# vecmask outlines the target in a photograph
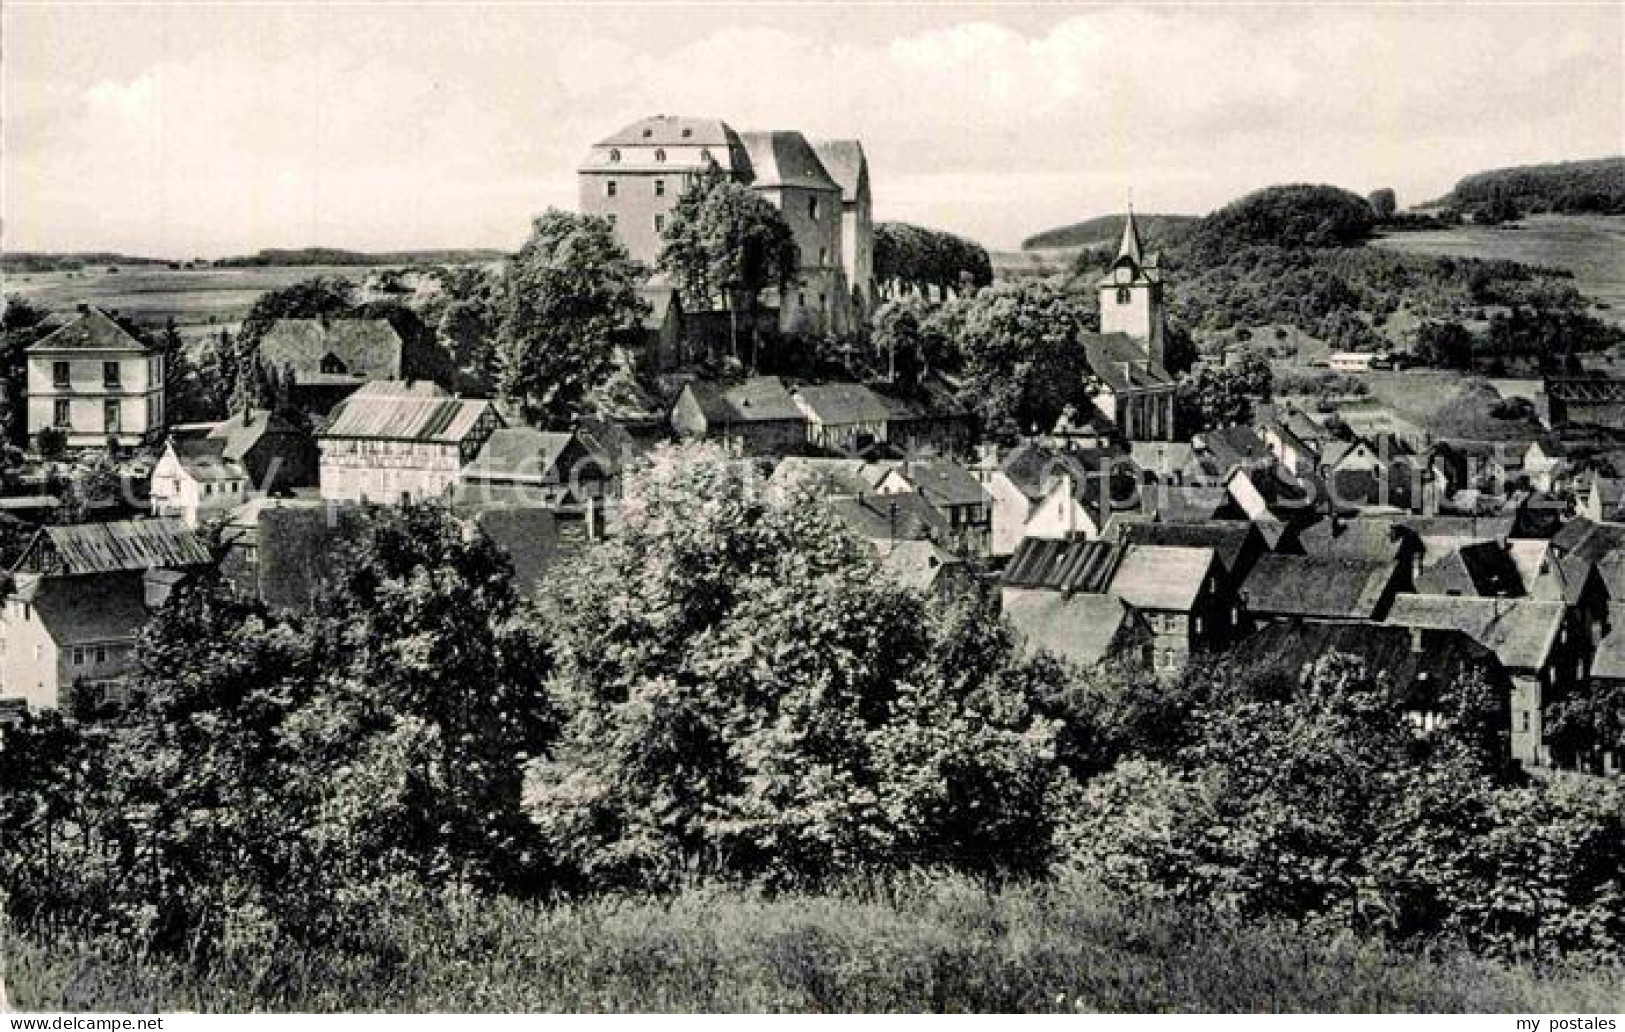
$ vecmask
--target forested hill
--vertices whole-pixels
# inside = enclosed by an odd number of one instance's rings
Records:
[[[1625,155],[1597,159],[1495,169],[1475,173],[1460,180],[1449,195],[1434,203],[1440,206],[1473,209],[1498,201],[1508,203],[1522,214],[1540,212],[1625,214]]]
[[[219,259],[215,264],[224,267],[303,266],[433,265],[499,261],[507,257],[505,252],[493,249],[454,249],[375,252],[364,252],[332,248],[311,247],[296,249],[263,249],[253,255]]]
[[[1065,226],[1048,229],[1027,238],[1021,244],[1022,250],[1107,246],[1115,246],[1120,238],[1124,221],[1124,215],[1108,215]],[[1157,246],[1178,233],[1181,229],[1199,221],[1199,216],[1175,214],[1138,214],[1134,217],[1147,244]]]
[[[16,274],[59,271],[74,271],[89,267],[159,265],[167,264],[165,259],[133,256],[110,252],[35,252],[13,251],[0,254],[0,272]]]

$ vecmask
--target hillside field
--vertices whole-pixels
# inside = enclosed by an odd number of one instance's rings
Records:
[[[956,876],[920,874],[818,894],[774,894],[702,885],[668,897],[615,896],[545,907],[498,899],[403,906],[366,924],[347,948],[274,946],[246,938],[231,955],[190,967],[184,962],[66,935],[12,937],[5,960],[14,1006],[33,1011],[185,1011],[914,1012],[1606,1012],[1616,1009],[1625,987],[1621,970],[1542,970],[1475,959],[1442,943],[1416,953],[1284,926],[1244,925],[1189,911],[1117,903],[1080,879],[996,888]]]
[[[1513,228],[1466,225],[1446,230],[1398,233],[1375,239],[1371,245],[1407,254],[1440,255],[1463,258],[1500,259],[1568,270],[1573,274],[1575,288],[1599,305],[1596,316],[1625,327],[1625,216],[1576,216],[1536,215],[1525,218]]]

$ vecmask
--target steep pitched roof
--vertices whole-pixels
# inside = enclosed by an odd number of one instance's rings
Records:
[[[1386,619],[1388,623],[1403,626],[1430,628],[1452,628],[1462,631],[1495,653],[1505,667],[1513,670],[1536,671],[1543,667],[1549,658],[1565,616],[1566,607],[1562,602],[1521,599],[1515,600],[1402,594],[1397,596]]]
[[[247,479],[247,472],[237,459],[225,455],[226,440],[219,438],[170,440],[166,449],[173,452],[182,469],[193,479],[199,482],[222,482]]]
[[[779,422],[784,421],[805,422],[806,417],[797,405],[781,379],[775,376],[755,376],[725,387],[720,392],[720,400],[726,408],[727,418],[736,423],[751,422]]]
[[[1115,392],[1151,388],[1172,387],[1173,381],[1166,371],[1152,364],[1145,344],[1126,334],[1125,333],[1089,333],[1080,335],[1087,362],[1093,374]]]
[[[870,494],[830,497],[824,503],[833,514],[858,536],[872,542],[934,539],[949,532],[949,525],[922,497],[913,492],[885,495]]]
[[[1608,607],[1607,630],[1597,644],[1591,668],[1592,678],[1614,681],[1625,681],[1625,604],[1615,604]]]
[[[1350,559],[1270,554],[1260,557],[1245,580],[1242,595],[1246,607],[1254,613],[1329,619],[1371,620],[1376,618],[1385,593],[1394,575],[1394,563]]]
[[[1130,545],[1111,582],[1110,591],[1138,609],[1189,612],[1200,597],[1207,578],[1216,561],[1212,548],[1147,545]]]
[[[261,410],[239,414],[221,421],[213,426],[207,434],[207,439],[220,441],[222,446],[221,453],[225,459],[241,461],[267,434],[291,434],[300,432],[295,426],[279,415]]]
[[[47,335],[26,349],[28,353],[63,351],[108,351],[152,353],[156,350],[144,344],[119,325],[110,315],[98,308],[90,307],[71,321]]]
[[[1019,543],[1002,575],[1002,584],[1007,587],[1043,588],[1065,592],[1101,593],[1107,590],[1129,550],[1128,546],[1106,541],[1067,541],[1027,537]]]
[[[860,140],[815,140],[810,143],[827,174],[841,187],[843,203],[855,203],[861,193],[867,189],[868,177],[866,158]]]
[[[930,540],[876,541],[880,566],[902,586],[921,591],[932,591],[946,571],[963,568],[963,561]]]
[[[19,583],[25,597],[36,610],[39,618],[58,647],[113,641],[130,641],[138,635],[148,616],[144,602],[145,594],[140,574],[120,573],[113,576],[28,579],[27,587]]]
[[[526,427],[497,429],[485,442],[477,456],[463,471],[464,479],[518,480],[540,482],[553,476],[560,459],[575,441],[574,435],[563,432],[548,432]]]
[[[403,344],[393,326],[386,319],[337,319],[326,322],[316,319],[281,319],[274,322],[260,342],[260,356],[267,365],[294,367],[297,382],[304,385],[395,378],[401,375]],[[324,371],[321,366],[329,354],[343,367],[336,371]]]
[[[1141,239],[1133,212],[1131,207],[1126,216],[1117,256],[1119,260],[1126,258],[1131,259],[1135,266],[1144,265],[1143,250]]]
[[[472,399],[427,398],[413,397],[369,397],[348,399],[325,431],[317,436],[324,438],[358,438],[450,443],[460,442],[471,434],[482,417],[494,410],[489,401]]]
[[[989,496],[977,478],[965,468],[947,459],[908,460],[893,469],[892,475],[899,476],[934,505],[943,506],[981,505],[989,502]]]
[[[886,422],[895,414],[894,406],[868,387],[854,383],[832,383],[817,385],[806,385],[797,390],[794,396],[810,417],[825,425],[833,425]]]
[[[1420,550],[1420,539],[1402,523],[1376,518],[1359,518],[1327,517],[1301,528],[1296,537],[1306,554],[1327,557],[1340,557],[1380,561],[1391,560],[1412,547]]]
[[[211,562],[211,554],[200,537],[174,517],[42,527],[14,566],[15,570],[51,576],[72,576],[200,565]]]
[[[1126,521],[1116,523],[1118,540],[1129,544],[1211,549],[1227,573],[1235,574],[1244,559],[1248,541],[1259,531],[1249,522],[1232,520],[1191,523]]]
[[[840,192],[841,188],[830,176],[812,147],[800,132],[791,130],[741,131],[737,136],[745,152],[749,165],[747,180],[752,187],[757,189],[785,187]]]
[[[1110,659],[1113,646],[1128,627],[1132,626],[1138,619],[1123,601],[1110,595],[1022,589],[1004,591],[1003,611],[1027,646],[1086,667],[1093,666]]]
[[[1509,547],[1499,542],[1476,542],[1465,545],[1424,569],[1416,579],[1416,592],[1420,594],[1510,598],[1525,595],[1525,585],[1517,563]]]

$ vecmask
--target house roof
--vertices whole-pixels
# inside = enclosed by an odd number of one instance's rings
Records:
[[[42,527],[36,534],[13,569],[53,576],[71,576],[199,565],[211,562],[211,554],[201,538],[176,518],[158,518]]]
[[[1115,456],[1108,450],[1048,449],[1031,442],[1023,442],[1005,454],[999,463],[999,468],[1015,487],[1031,500],[1037,501],[1047,494],[1061,475],[1070,474],[1076,483],[1084,481],[1115,461]]]
[[[1417,576],[1415,587],[1417,594],[1512,598],[1525,595],[1525,584],[1517,562],[1509,546],[1499,542],[1474,542],[1460,547],[1426,568]]]
[[[806,422],[807,417],[797,405],[782,380],[774,376],[757,376],[728,386],[701,380],[690,381],[683,389],[699,407],[709,423],[726,424],[773,422]]]
[[[861,142],[853,139],[839,140],[811,140],[812,146],[820,162],[830,177],[841,187],[844,203],[855,203],[867,187],[868,176],[866,159]]]
[[[426,380],[374,379],[362,385],[350,394],[347,398],[394,397],[446,398],[452,397],[451,393],[433,381]]]
[[[1268,554],[1259,558],[1245,580],[1242,595],[1247,608],[1254,613],[1333,619],[1373,620],[1395,571],[1395,563],[1339,558]]]
[[[922,540],[933,539],[950,531],[946,521],[916,492],[885,495],[868,494],[827,498],[825,502],[830,511],[858,536],[872,542],[882,542],[896,539]]]
[[[1128,551],[1128,546],[1106,541],[1057,540],[1028,537],[1020,542],[1003,572],[1002,583],[1007,587],[1043,588],[1065,592],[1101,593],[1108,589]]]
[[[1185,474],[1203,472],[1196,462],[1194,448],[1189,442],[1134,441],[1129,444],[1131,461],[1142,470],[1167,477],[1176,473]]]
[[[1539,671],[1549,658],[1565,616],[1566,607],[1562,602],[1521,599],[1515,600],[1402,594],[1397,596],[1386,619],[1388,623],[1403,626],[1458,629],[1494,652],[1505,667],[1512,670]]]
[[[224,482],[247,479],[246,471],[238,459],[225,456],[226,439],[211,438],[170,440],[166,449],[175,455],[177,461],[190,478],[199,482]]]
[[[832,425],[887,422],[895,414],[895,406],[875,392],[858,383],[831,383],[819,385],[805,385],[793,394],[812,418],[825,425]]]
[[[329,426],[318,436],[324,438],[352,438],[454,443],[464,440],[474,431],[481,418],[494,410],[489,401],[470,399],[371,396],[347,399]]]
[[[1245,556],[1247,542],[1258,532],[1252,523],[1232,520],[1189,523],[1126,521],[1116,523],[1118,540],[1128,544],[1210,549],[1227,572],[1234,575]]]
[[[1251,676],[1272,672],[1298,682],[1306,679],[1314,665],[1336,652],[1358,658],[1371,676],[1384,680],[1400,704],[1422,704],[1435,701],[1438,688],[1452,686],[1476,672],[1499,684],[1506,676],[1494,654],[1467,635],[1455,629],[1428,630],[1418,642],[1408,627],[1357,623],[1313,623],[1297,624],[1272,623],[1236,643],[1226,658]]]
[[[1124,333],[1088,333],[1080,335],[1087,362],[1093,374],[1115,392],[1130,390],[1172,386],[1173,381],[1166,371],[1153,365],[1144,343]]]
[[[1410,547],[1420,547],[1419,539],[1410,529],[1395,521],[1377,518],[1361,518],[1325,517],[1297,531],[1297,539],[1306,554],[1315,556],[1357,558],[1381,561],[1393,559]]]
[[[89,351],[153,353],[157,350],[143,343],[126,330],[107,313],[98,308],[90,307],[71,321],[45,336],[26,349],[27,353],[36,353],[62,351]]]
[[[1150,545],[1129,545],[1110,585],[1110,591],[1138,609],[1189,612],[1201,596],[1207,578],[1216,561],[1212,548]]]
[[[1199,435],[1201,446],[1218,466],[1221,472],[1227,472],[1238,466],[1255,465],[1273,460],[1272,454],[1256,431],[1247,426],[1235,426],[1207,431]]]
[[[986,504],[990,499],[979,480],[968,470],[951,460],[931,459],[905,461],[893,469],[890,475],[899,477],[935,506],[962,506]]]
[[[1123,601],[1108,594],[1072,593],[1017,588],[1003,592],[1003,611],[1029,648],[1044,651],[1085,667],[1096,665],[1110,658],[1112,647],[1125,627],[1137,619]]]
[[[1625,549],[1625,525],[1597,523],[1583,517],[1577,517],[1565,523],[1550,539],[1552,546],[1561,552],[1594,563],[1608,555]]]
[[[921,591],[932,591],[946,570],[964,567],[963,561],[930,540],[888,540],[875,542],[879,555],[879,565],[902,586]]]
[[[557,465],[575,439],[573,434],[562,432],[548,432],[526,427],[497,429],[484,443],[475,459],[463,469],[464,480],[479,479],[516,480],[540,482],[555,473]]]
[[[122,573],[110,576],[19,579],[19,594],[35,607],[40,620],[58,647],[113,641],[129,641],[137,636],[147,619],[144,586],[140,574]]]
[[[218,422],[208,431],[207,438],[222,442],[222,456],[227,459],[241,461],[267,433],[291,434],[300,432],[295,426],[279,415],[263,410],[251,410]]]
[[[310,384],[334,380],[389,379],[400,376],[403,344],[393,326],[386,319],[336,319],[325,322],[317,319],[281,319],[273,323],[260,342],[260,357],[268,365],[294,367],[298,384]],[[344,367],[336,373],[324,373],[321,367],[327,355],[332,355]]]
[[[1625,681],[1625,604],[1613,604],[1608,607],[1607,630],[1597,643],[1591,669],[1592,678],[1616,681]]]
[[[750,185],[757,189],[785,187],[838,192],[842,189],[830,176],[812,147],[800,132],[791,130],[748,131],[738,132],[738,139],[744,150],[749,166],[747,177]]]

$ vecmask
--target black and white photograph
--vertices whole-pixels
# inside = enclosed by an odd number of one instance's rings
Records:
[[[1241,1027],[1238,1015],[1384,1015],[1408,1028],[1625,1032],[1625,2],[1198,3],[3,0],[0,37],[0,1026],[24,1030],[188,1031],[259,1014],[347,1029],[392,1014],[421,1029],[500,1016],[711,1015],[1085,1015],[1116,1029]]]

